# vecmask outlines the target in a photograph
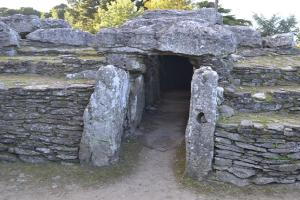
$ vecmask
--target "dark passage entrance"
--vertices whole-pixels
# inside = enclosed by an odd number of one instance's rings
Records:
[[[185,131],[189,112],[190,92],[190,88],[193,72],[193,67],[187,58],[175,56],[159,56],[159,63],[160,99],[155,106],[145,112],[141,126],[143,133],[141,140],[144,145],[150,148],[160,151],[164,151],[173,150],[184,141]]]
[[[161,56],[160,59],[161,64],[160,67],[160,81],[161,91],[163,92],[177,90],[181,90],[190,91],[190,86],[192,78],[193,72],[193,67],[191,63],[189,62],[188,58],[176,56]]]

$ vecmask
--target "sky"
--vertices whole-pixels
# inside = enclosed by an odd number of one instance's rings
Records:
[[[300,23],[300,11],[299,13],[300,5],[300,0],[219,0],[221,5],[223,5],[223,7],[232,9],[233,14],[240,18],[250,19],[251,21],[254,13],[263,14],[268,17],[275,13],[285,17],[294,14],[297,18]],[[0,0],[0,7],[18,8],[21,7],[32,7],[38,10],[43,11],[49,11],[52,7],[61,3],[66,3],[66,0]]]

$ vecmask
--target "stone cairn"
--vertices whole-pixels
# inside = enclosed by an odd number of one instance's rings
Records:
[[[223,25],[222,16],[213,9],[203,9],[194,11],[180,11],[170,10],[148,11],[143,15],[129,21],[118,28],[104,29],[95,35],[72,29],[64,20],[41,20],[35,16],[14,15],[0,18],[0,61],[0,161],[15,161],[20,160],[33,163],[48,162],[76,162],[97,166],[107,166],[118,162],[122,139],[129,137],[134,137],[145,108],[155,103],[159,98],[159,66],[163,64],[159,57],[166,55],[173,55],[187,58],[194,67],[194,73],[192,82],[190,114],[186,132],[186,175],[198,180],[215,180],[227,182],[240,186],[252,184],[285,183],[294,183],[300,180],[300,125],[299,121],[300,101],[300,53],[295,47],[294,36],[289,33],[263,38],[260,33],[248,27]]]

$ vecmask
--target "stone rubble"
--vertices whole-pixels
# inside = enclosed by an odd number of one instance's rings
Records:
[[[12,56],[16,54],[16,49],[19,45],[19,37],[17,32],[12,29],[4,23],[0,21],[0,55],[5,55]]]
[[[296,37],[294,33],[285,33],[283,34],[279,34],[271,36],[265,37],[264,36],[262,43],[263,41],[263,46],[266,48],[294,48],[296,45]]]
[[[23,37],[25,37],[27,34],[32,32],[40,28],[41,26],[41,21],[39,17],[34,15],[28,15],[16,14],[11,16],[5,17],[0,17],[0,21],[4,22],[6,24],[17,32]]]

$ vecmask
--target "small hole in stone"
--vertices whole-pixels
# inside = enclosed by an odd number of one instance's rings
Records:
[[[204,123],[207,123],[207,121],[204,113],[202,112],[201,112],[197,115],[197,119],[198,123],[202,123],[200,124]]]

